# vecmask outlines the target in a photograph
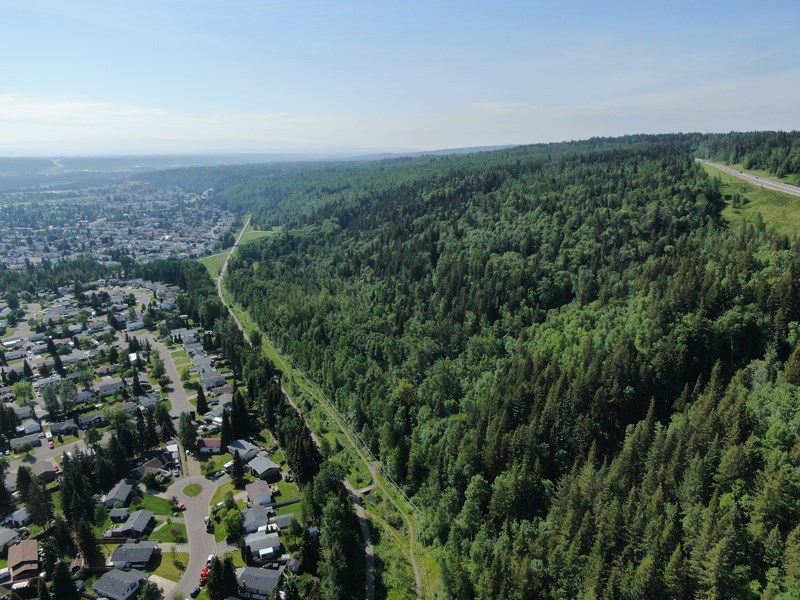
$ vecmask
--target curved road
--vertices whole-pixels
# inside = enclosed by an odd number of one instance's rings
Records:
[[[187,529],[189,562],[183,576],[170,594],[180,593],[187,598],[191,590],[199,584],[199,577],[208,555],[217,553],[217,544],[212,534],[206,532],[204,519],[209,513],[209,504],[217,488],[231,479],[226,475],[215,481],[199,476],[183,477],[173,483],[164,494],[167,498],[175,496],[188,507],[184,513],[185,522]],[[200,484],[203,488],[200,494],[192,497],[185,495],[182,490],[192,483]]]
[[[800,187],[764,178],[747,173],[731,167],[703,159],[696,159],[700,163],[708,165],[745,181],[754,185],[800,197]]]

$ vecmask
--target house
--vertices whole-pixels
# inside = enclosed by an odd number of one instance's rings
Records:
[[[232,455],[238,450],[240,457],[244,462],[248,462],[254,458],[255,458],[259,451],[258,447],[245,440],[239,439],[231,442],[227,447],[227,452]]]
[[[14,405],[13,409],[17,417],[20,421],[32,418],[34,414],[33,408],[29,405]]]
[[[118,482],[106,495],[103,499],[103,504],[108,508],[112,508],[119,504],[125,506],[133,487],[131,483],[123,479]]]
[[[210,390],[224,386],[226,383],[225,378],[219,373],[215,371],[200,374],[204,387],[208,390]]]
[[[138,397],[136,399],[139,403],[142,409],[154,409],[158,403],[158,399],[154,395],[150,394],[146,394]]]
[[[269,524],[274,524],[278,526],[279,530],[283,531],[289,528],[291,522],[294,518],[294,513],[286,513],[288,514],[278,515],[270,518]]]
[[[245,536],[245,544],[249,547],[253,557],[256,559],[266,559],[271,558],[279,554],[280,550],[280,542],[278,534],[272,532],[257,532]]]
[[[256,477],[265,480],[272,480],[276,481],[280,479],[280,465],[279,465],[266,456],[259,455],[248,462],[248,466]]]
[[[250,600],[266,600],[280,584],[283,573],[283,569],[264,569],[246,566],[241,571],[238,576],[239,593],[240,597]]]
[[[222,421],[222,416],[226,409],[226,406],[220,405],[209,411],[205,413],[202,418],[206,423],[211,424],[215,424],[221,427]]]
[[[122,571],[116,568],[103,574],[95,583],[93,587],[95,594],[99,597],[104,597],[110,600],[126,600],[136,594],[140,588],[147,580],[148,574],[138,570]]]
[[[49,461],[38,461],[32,468],[32,473],[44,484],[54,481],[58,478],[59,472],[54,464]]]
[[[24,507],[12,513],[10,517],[10,522],[13,526],[18,527],[22,527],[28,525],[31,521],[29,512],[27,508]]]
[[[127,508],[112,508],[109,512],[109,517],[112,522],[118,523],[126,521],[128,517],[129,513]]]
[[[144,329],[144,324],[143,320],[139,319],[129,322],[126,326],[126,331],[129,332],[135,331],[140,329]]]
[[[79,418],[79,425],[81,430],[87,430],[91,428],[97,427],[101,427],[105,422],[105,417],[100,413],[90,413],[92,414],[82,415]]]
[[[21,437],[14,438],[10,440],[10,446],[12,450],[19,450],[20,447],[27,443],[34,447],[41,446],[42,443],[40,438],[36,434],[32,434]]]
[[[117,407],[118,410],[132,416],[135,415],[138,409],[136,403],[129,401],[119,404]]]
[[[8,546],[15,544],[19,539],[19,533],[15,530],[4,527],[0,527],[0,551]]]
[[[148,529],[154,519],[154,515],[151,511],[142,509],[130,514],[125,523],[113,530],[114,535],[138,538],[142,537]]]
[[[262,506],[267,506],[273,503],[272,493],[269,485],[263,481],[256,481],[246,485],[245,489],[250,503],[253,506],[259,505]]]
[[[160,473],[169,474],[170,468],[173,463],[172,457],[170,453],[164,453],[154,457],[135,468],[131,472],[131,476],[139,480],[145,473],[152,472],[156,474]]]
[[[201,438],[198,442],[198,448],[200,453],[207,454],[219,454],[221,451],[221,439],[217,438]]]
[[[155,555],[160,554],[160,549],[156,541],[138,541],[140,542],[122,544],[113,551],[106,563],[107,566],[111,566],[121,569],[125,568],[144,569]]]
[[[11,575],[12,581],[18,582],[39,577],[39,545],[37,540],[23,540],[20,542],[10,547],[8,551],[8,567]]]
[[[20,425],[16,427],[16,432],[20,435],[26,436],[28,435],[35,434],[41,431],[41,425],[36,421],[31,419],[29,420],[23,421]]]
[[[76,402],[78,404],[83,404],[93,399],[95,394],[92,390],[79,390],[77,395]]]
[[[244,532],[248,534],[257,532],[259,528],[266,526],[269,522],[269,513],[265,507],[259,505],[255,505],[243,511],[242,512],[242,523]]]
[[[67,420],[50,424],[50,431],[53,436],[64,435],[69,435],[74,434],[78,431],[78,427],[73,420]]]
[[[101,398],[105,398],[123,390],[125,386],[123,380],[119,378],[114,378],[99,384],[98,389],[98,394]]]

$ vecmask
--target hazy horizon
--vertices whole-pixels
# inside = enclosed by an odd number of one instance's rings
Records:
[[[626,1],[595,4],[506,1],[490,5],[447,1],[432,4],[415,1],[388,6],[356,1],[330,4],[314,1],[285,5],[275,2],[141,2],[131,6],[81,1],[65,4],[47,0],[27,3],[0,0],[7,27],[0,48],[7,59],[0,88],[0,156],[144,156],[230,154],[376,154],[551,142],[638,133],[717,132],[799,128],[800,82],[800,5],[787,1],[769,1],[756,5],[716,0],[698,5],[684,0],[654,7]]]

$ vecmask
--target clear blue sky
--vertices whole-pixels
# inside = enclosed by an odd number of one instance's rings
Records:
[[[794,1],[613,1],[413,1],[194,0],[0,1],[0,154],[219,152],[439,148],[548,141],[639,132],[800,129],[800,3]]]

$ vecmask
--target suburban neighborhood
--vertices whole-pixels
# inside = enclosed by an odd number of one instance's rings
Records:
[[[0,428],[6,488],[12,507],[0,528],[0,596],[14,593],[24,597],[36,596],[44,573],[88,597],[115,600],[188,596],[210,598],[207,588],[225,580],[228,596],[257,600],[272,598],[286,576],[302,573],[302,542],[320,534],[316,528],[304,528],[299,515],[300,491],[273,435],[267,430],[253,427],[229,361],[214,343],[214,333],[196,327],[182,310],[182,296],[176,287],[139,279],[94,281],[79,288],[63,288],[3,300],[0,313],[12,318],[2,323]],[[69,565],[60,559],[63,547],[73,548]]]

